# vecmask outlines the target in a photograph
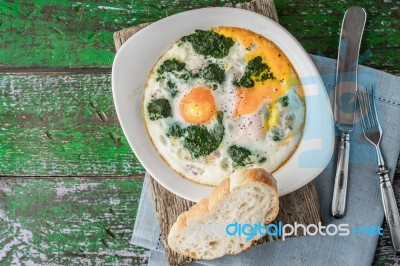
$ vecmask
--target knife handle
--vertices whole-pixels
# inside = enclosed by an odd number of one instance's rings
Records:
[[[349,134],[343,132],[340,139],[340,143],[338,157],[333,195],[332,204],[332,216],[338,219],[343,217],[344,215],[346,203],[347,186],[348,178],[349,153],[350,149]]]
[[[386,220],[389,226],[392,242],[394,249],[396,253],[400,253],[400,219],[396,201],[392,186],[389,178],[387,169],[383,168],[377,173],[380,177],[380,186],[381,190],[382,198]]]

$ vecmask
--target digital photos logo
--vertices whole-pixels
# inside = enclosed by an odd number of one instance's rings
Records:
[[[368,236],[383,235],[383,228],[379,226],[361,226],[350,230],[349,224],[330,224],[324,227],[319,221],[318,225],[314,224],[304,225],[296,222],[293,224],[283,224],[281,221],[276,224],[272,223],[264,226],[261,222],[254,224],[241,224],[237,222],[226,225],[226,233],[230,236],[240,235],[246,236],[246,241],[252,240],[257,235],[265,236],[266,235],[279,237],[283,240],[290,236],[308,235],[311,236],[319,235],[324,236],[333,236],[337,235],[342,236],[348,236],[351,234],[358,236],[363,235]]]
[[[372,236],[383,235],[383,228],[380,226],[360,226],[351,228],[349,224],[334,224],[322,225],[320,221],[318,224],[310,224],[306,225],[295,222],[292,224],[284,224],[281,222],[264,225],[261,221],[255,224],[234,222],[227,224],[197,224],[196,226],[190,223],[186,232],[188,235],[193,234],[204,234],[208,236],[218,235],[219,236],[233,236],[245,237],[246,241],[251,241],[257,236],[266,236],[277,237],[284,241],[287,238],[293,236],[314,236],[318,235],[323,236],[346,236],[353,235],[357,237],[360,236]]]

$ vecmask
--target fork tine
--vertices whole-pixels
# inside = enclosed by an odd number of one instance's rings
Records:
[[[372,87],[371,91],[372,89],[372,104],[373,114],[373,118],[376,124],[376,126],[380,127],[379,121],[376,108],[375,95],[375,91]]]
[[[377,148],[379,148],[379,144],[381,139],[382,131],[378,120],[376,106],[374,99],[374,87],[372,86],[370,87],[365,87],[359,95],[359,102],[361,107],[360,110],[363,120],[362,119],[363,131],[364,135],[367,140],[373,144]],[[369,91],[372,94],[369,97]]]
[[[368,128],[372,127],[372,125],[369,113],[369,105],[370,107],[368,96],[368,92],[365,91],[362,93],[364,105],[364,120],[366,124],[366,128]],[[367,91],[367,88],[366,89]]]
[[[365,105],[363,97],[363,93],[360,89],[360,91],[358,91],[358,100],[361,116],[361,120],[363,128],[364,129],[366,128],[365,117]]]
[[[369,96],[373,94],[372,89],[369,85],[368,89],[367,96],[366,94],[368,101],[368,105],[369,115],[368,115],[371,121],[371,125],[372,127],[376,126],[375,120],[376,122],[376,120],[374,116],[373,110],[374,100],[373,96]]]

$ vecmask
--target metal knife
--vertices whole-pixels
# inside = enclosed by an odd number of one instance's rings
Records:
[[[342,218],[345,212],[347,188],[348,176],[348,171],[350,144],[350,134],[353,129],[355,114],[355,110],[357,86],[357,75],[358,61],[360,45],[366,19],[366,13],[364,9],[360,7],[351,7],[346,12],[343,19],[340,38],[337,65],[335,94],[334,107],[334,115],[337,127],[341,133],[338,155],[337,165],[332,203],[332,216],[335,218]]]

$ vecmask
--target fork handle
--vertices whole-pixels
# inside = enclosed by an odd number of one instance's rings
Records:
[[[349,134],[343,132],[340,139],[340,143],[338,157],[333,195],[332,204],[332,216],[337,219],[343,217],[344,215],[346,203],[347,186],[348,178],[349,153],[350,149]]]
[[[389,226],[392,242],[394,249],[396,253],[400,253],[400,218],[398,209],[395,197],[392,186],[388,174],[389,170],[382,167],[378,173],[380,177],[380,186],[381,190],[382,198],[386,220]]]

